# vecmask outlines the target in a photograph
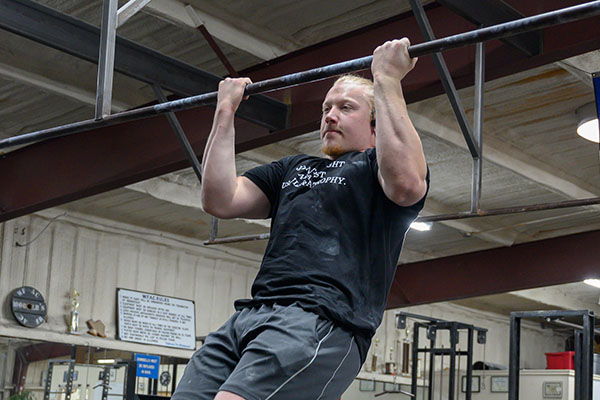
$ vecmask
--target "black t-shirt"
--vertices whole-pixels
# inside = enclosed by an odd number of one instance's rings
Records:
[[[271,234],[261,266],[251,290],[252,298],[234,302],[237,309],[268,303],[288,304],[295,303],[354,332],[363,361],[370,345],[371,338],[380,325],[404,238],[409,226],[423,207],[425,197],[411,207],[398,206],[386,197],[377,179],[378,168],[375,148],[360,152],[347,153],[335,160],[303,155],[290,156],[269,164],[252,169],[243,174],[264,192],[270,201]]]

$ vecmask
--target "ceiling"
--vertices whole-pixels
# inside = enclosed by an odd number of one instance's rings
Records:
[[[483,168],[481,206],[483,210],[600,197],[599,146],[576,136],[575,109],[594,100],[590,74],[600,70],[600,34],[586,21],[544,30],[544,52],[532,58],[499,41],[488,42],[483,135]],[[365,55],[386,38],[379,30],[394,29],[401,35],[413,33],[413,43],[421,42],[408,1],[281,1],[276,4],[261,0],[213,3],[204,1],[154,0],[117,30],[121,36],[220,77],[229,73],[195,25],[202,21],[234,68],[258,80],[276,76],[280,70],[292,72]],[[36,203],[2,220],[55,205],[68,212],[86,214],[199,239],[209,238],[210,217],[202,211],[198,195],[200,183],[187,164],[171,130],[162,119],[160,123],[135,122],[139,136],[126,147],[108,141],[108,132],[127,137],[127,129],[99,130],[22,148],[7,149],[0,162],[2,181],[12,183],[16,194],[18,185],[42,186]],[[0,29],[0,139],[94,117],[96,65],[8,31]],[[600,205],[436,222],[428,232],[409,231],[399,263],[408,264],[546,240],[600,229]],[[472,160],[456,120],[429,58],[423,57],[405,81],[410,116],[420,134],[431,173],[430,191],[422,216],[470,211]],[[242,123],[237,136],[249,138],[236,158],[238,172],[298,152],[320,155],[319,135],[313,128],[328,83],[306,85],[273,93],[273,97],[292,106],[292,126],[271,135]],[[473,48],[444,52],[468,119],[473,120]],[[117,71],[114,82],[113,113],[156,101],[151,86]],[[503,312],[511,308],[543,308],[548,291],[524,295],[508,294],[460,301],[464,304]],[[101,17],[101,1],[47,0],[36,2],[98,27]],[[426,1],[427,11],[437,36],[457,33],[474,27],[438,3]],[[210,124],[209,110],[177,113],[198,154]],[[90,171],[111,171],[123,159],[142,159],[156,140],[156,148],[166,148],[164,167],[150,165],[161,158],[142,160],[133,173],[124,166],[119,176],[102,177],[90,184]],[[219,222],[219,238],[268,232],[269,221],[232,220]],[[505,2],[527,16],[578,2],[538,2],[530,0]],[[575,283],[564,286],[563,291],[577,293],[571,306],[597,308],[598,295]],[[265,240],[227,244],[233,248],[259,254],[265,249]],[[20,202],[18,194],[3,199],[0,193],[0,210],[4,213],[11,201]],[[69,181],[84,182],[72,193],[67,194]],[[554,283],[572,282],[574,274]],[[539,274],[544,274],[542,265],[534,265]],[[95,160],[87,155],[98,148]],[[541,285],[532,280],[530,288]]]

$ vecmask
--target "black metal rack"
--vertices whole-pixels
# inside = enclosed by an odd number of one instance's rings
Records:
[[[574,318],[581,317],[583,321],[581,329],[576,328],[575,333],[575,356],[574,360],[575,378],[575,400],[591,400],[593,392],[593,357],[594,335],[594,312],[587,310],[560,310],[556,311],[544,311],[512,312],[510,316],[510,350],[509,373],[509,400],[519,400],[519,375],[520,353],[520,335],[521,319],[525,318],[542,319],[549,321],[557,320],[560,318]]]
[[[473,333],[477,331],[477,342],[480,344],[485,344],[486,340],[487,329],[464,323],[453,321],[447,321],[410,313],[400,312],[396,314],[398,319],[397,326],[400,330],[406,328],[406,317],[423,320],[428,322],[415,322],[413,328],[412,366],[411,383],[411,393],[414,399],[417,394],[417,380],[418,358],[418,353],[429,353],[428,400],[433,400],[434,378],[435,360],[436,356],[450,356],[448,400],[454,400],[455,388],[456,361],[457,357],[467,356],[467,367],[466,388],[465,392],[466,400],[471,400],[472,386],[473,356]],[[448,330],[450,339],[450,348],[436,348],[435,345],[438,330]],[[459,339],[459,330],[466,330],[468,343],[466,351],[460,351],[456,349]],[[425,329],[429,344],[429,348],[419,348],[419,334],[421,329]]]

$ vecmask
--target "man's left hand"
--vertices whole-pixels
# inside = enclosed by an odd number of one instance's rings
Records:
[[[397,40],[388,41],[376,48],[373,54],[373,60],[371,70],[375,81],[384,78],[390,78],[399,81],[403,79],[414,67],[418,58],[411,58],[408,53],[408,48],[411,44],[407,37]]]

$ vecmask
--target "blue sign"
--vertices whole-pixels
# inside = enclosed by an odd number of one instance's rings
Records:
[[[136,376],[141,377],[154,379],[158,379],[159,375],[160,356],[140,354],[135,353],[134,359],[137,363]]]

